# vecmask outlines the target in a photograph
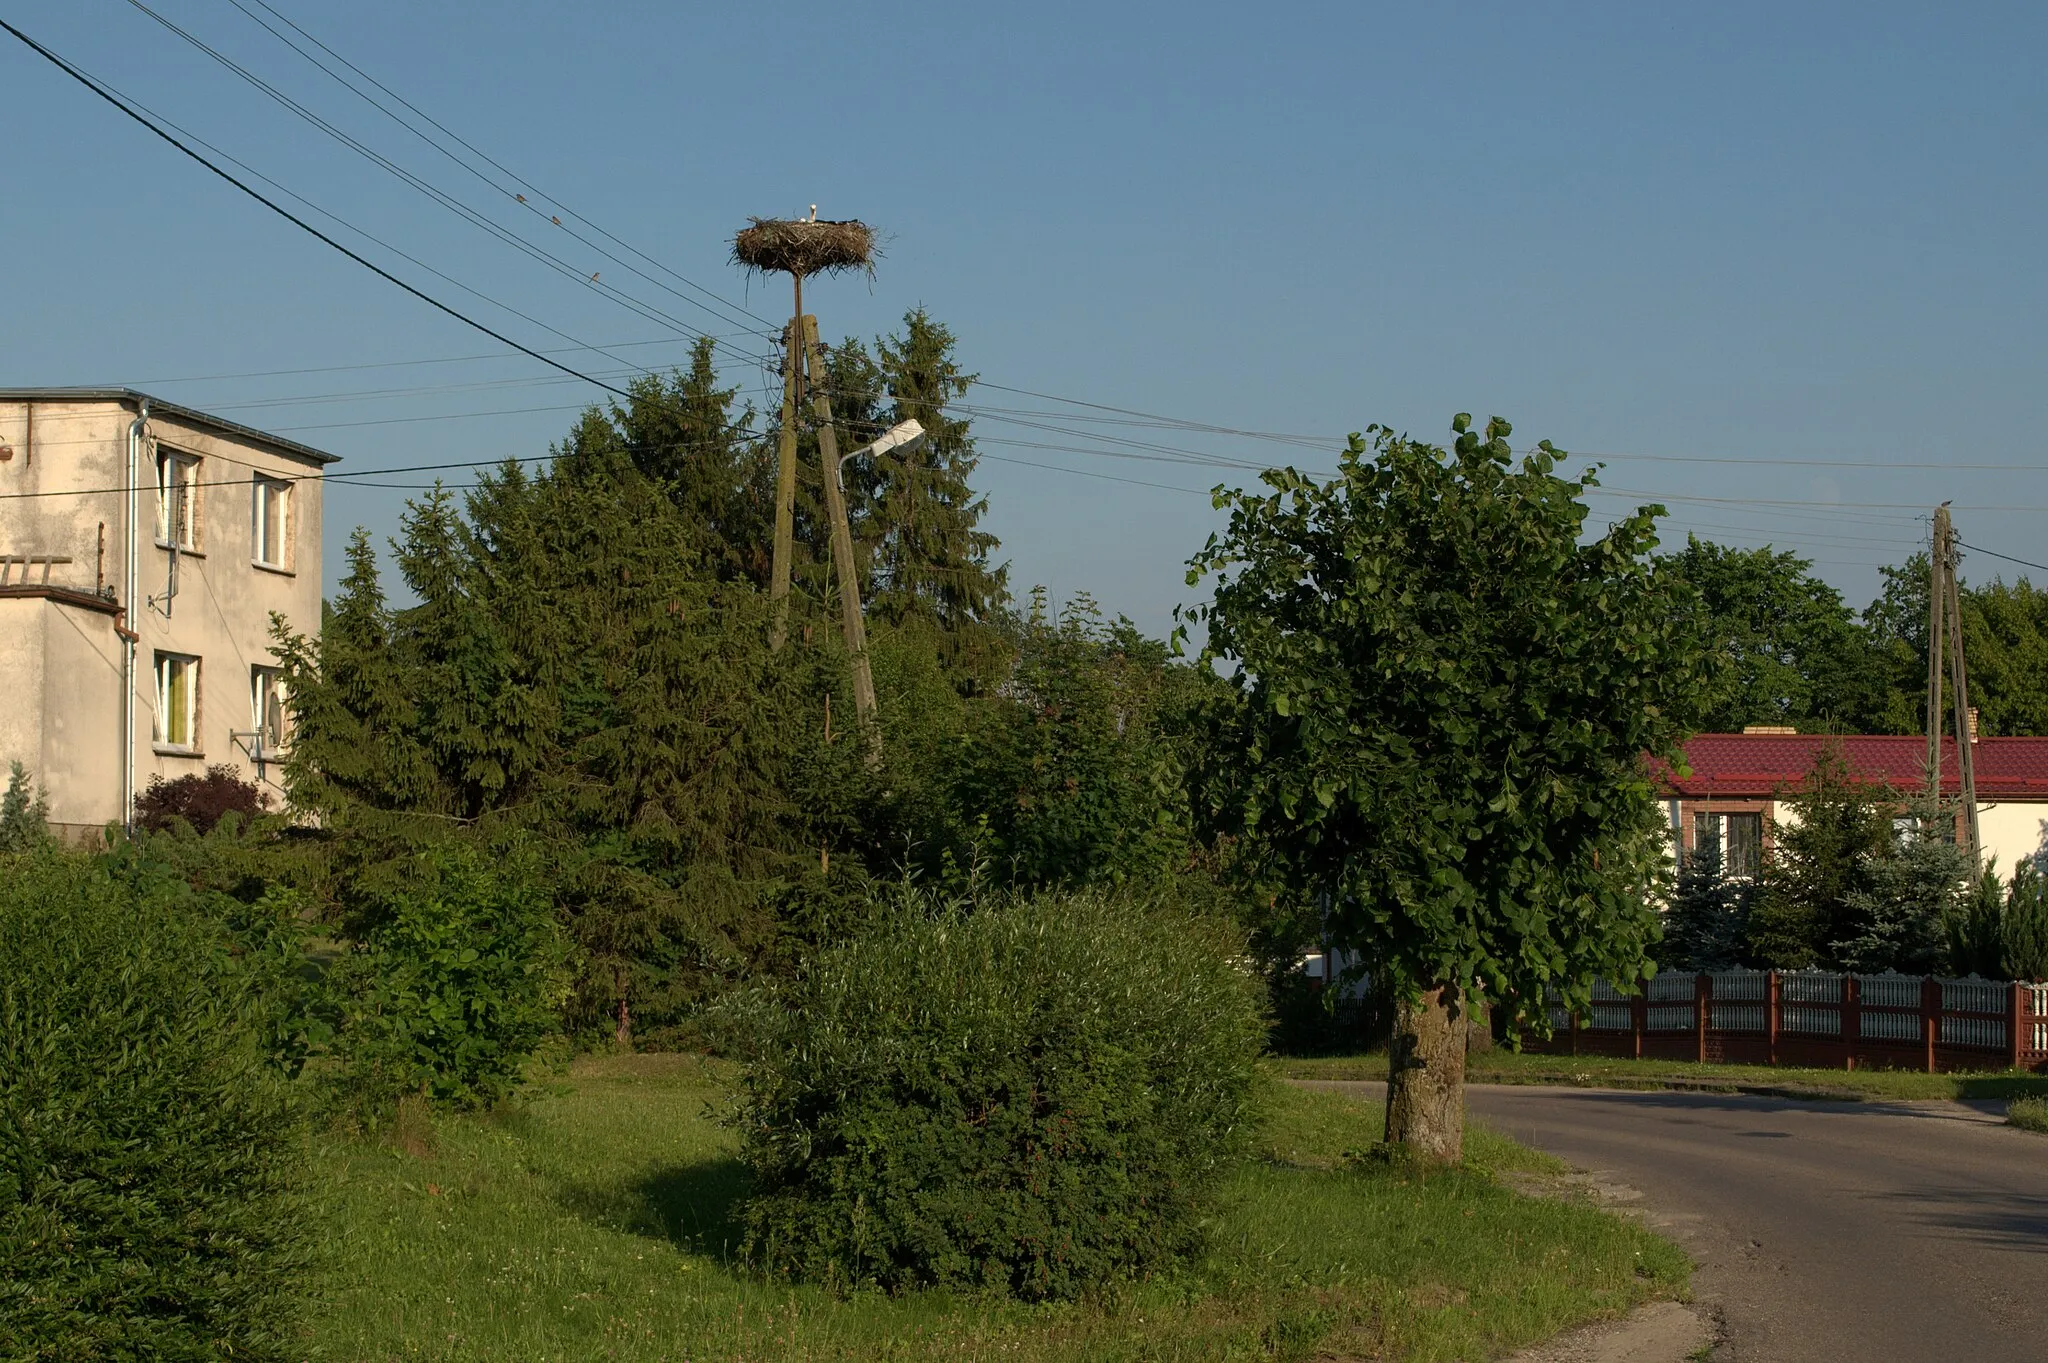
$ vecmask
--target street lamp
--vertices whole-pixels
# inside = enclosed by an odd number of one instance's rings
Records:
[[[849,460],[864,455],[875,456],[913,448],[925,438],[925,430],[917,420],[907,420],[892,427],[879,438],[838,458],[833,465],[832,476],[826,487],[835,569],[839,580],[843,633],[853,671],[857,715],[867,725],[872,761],[879,760],[879,733],[876,723],[876,704],[843,487],[843,466]]]

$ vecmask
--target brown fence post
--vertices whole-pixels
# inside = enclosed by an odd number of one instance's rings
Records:
[[[1926,1073],[1934,1073],[1936,1069],[1936,1047],[1939,1035],[1943,1003],[1941,987],[1937,978],[1923,976],[1921,1007],[1921,1016],[1924,1050],[1924,1069]]]
[[[1631,1001],[1631,1021],[1633,1036],[1633,1058],[1639,1060],[1643,1058],[1647,1020],[1647,981],[1638,981],[1638,993]]]
[[[1697,1061],[1703,1064],[1707,1062],[1707,1036],[1711,1007],[1711,977],[1706,971],[1700,971],[1695,974],[1695,1029]]]
[[[1569,1011],[1568,1031],[1569,1047],[1569,1054],[1575,1058],[1578,1054],[1578,1040],[1580,1028],[1580,1020],[1575,1008]]]
[[[1766,996],[1768,1048],[1769,1062],[1773,1067],[1779,1063],[1779,1037],[1781,1026],[1782,1002],[1782,985],[1779,973],[1774,970],[1766,973]]]
[[[1855,1068],[1856,1049],[1861,1037],[1860,1020],[1860,986],[1854,975],[1845,973],[1842,982],[1842,1002],[1840,1010],[1841,1033],[1845,1052],[1845,1068],[1851,1070]]]
[[[2019,1069],[2022,1050],[2022,1033],[2027,1021],[2026,998],[2022,982],[2014,981],[2010,984],[2009,1015],[2009,1040],[2010,1068]]]

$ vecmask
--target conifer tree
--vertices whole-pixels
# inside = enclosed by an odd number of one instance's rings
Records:
[[[1710,972],[1733,969],[1740,964],[1753,886],[1749,882],[1732,880],[1724,874],[1720,848],[1709,842],[1682,859],[1665,927],[1661,957],[1668,966],[1681,970]]]
[[[1890,839],[1882,848],[1862,853],[1862,883],[1844,894],[1852,934],[1832,945],[1832,955],[1846,969],[1865,972],[1894,971],[1921,975],[1935,970],[1942,954],[1945,926],[1955,918],[1973,878],[1973,858],[1954,840],[1955,810],[1938,799],[1920,798],[1909,803],[1910,826]]]
[[[47,803],[42,794],[36,791],[34,782],[21,761],[11,762],[9,777],[4,795],[0,795],[0,854],[27,852],[48,840]]]
[[[968,420],[948,409],[974,382],[954,358],[954,334],[919,307],[906,314],[902,333],[877,341],[878,364],[892,405],[884,425],[916,419],[927,432],[921,446],[882,457],[873,473],[875,488],[868,514],[867,537],[873,545],[872,614],[881,621],[895,624],[924,618],[942,630],[949,652],[957,656],[987,649],[990,616],[1008,601],[1007,568],[989,563],[998,538],[979,527],[988,503],[969,484],[978,461]]]
[[[2003,973],[2013,980],[2030,981],[2048,980],[2048,877],[2043,877],[2034,861],[2028,858],[2015,865],[2001,930]]]

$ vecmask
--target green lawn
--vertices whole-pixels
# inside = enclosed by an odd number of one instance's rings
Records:
[[[1422,1178],[1395,1163],[1346,1155],[1378,1136],[1380,1110],[1350,1099],[1272,1085],[1274,1114],[1262,1138],[1263,1155],[1233,1180],[1207,1262],[1100,1302],[1038,1308],[941,1296],[836,1298],[819,1290],[757,1282],[730,1264],[732,1204],[745,1185],[729,1133],[715,1123],[719,1072],[693,1057],[637,1056],[583,1061],[552,1095],[530,1099],[512,1114],[442,1122],[431,1157],[338,1139],[318,1152],[328,1190],[331,1252],[309,1352],[328,1360],[591,1360],[974,1359],[1485,1358],[1644,1299],[1683,1291],[1688,1265],[1669,1242],[1574,1200],[1524,1197],[1505,1188],[1497,1175],[1542,1176],[1556,1165],[1483,1129],[1468,1136],[1471,1168]]]
[[[1467,1078],[1472,1082],[1650,1088],[1678,1086],[1739,1091],[1745,1087],[1759,1087],[1822,1099],[1895,1099],[2012,1098],[2048,1095],[2048,1076],[2014,1071],[1930,1075],[1919,1071],[1815,1069],[1527,1054],[1502,1049],[1468,1056]],[[1387,1071],[1384,1053],[1355,1056],[1274,1060],[1269,1063],[1274,1072],[1289,1079],[1383,1080]]]

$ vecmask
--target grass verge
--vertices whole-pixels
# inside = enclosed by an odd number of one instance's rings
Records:
[[[2013,1100],[2007,1107],[2007,1124],[2038,1133],[2048,1134],[2048,1098],[2028,1097]]]
[[[1731,1092],[1764,1091],[1785,1096],[1846,1100],[1897,1099],[1989,1099],[2048,1098],[2048,1076],[2019,1071],[1937,1074],[1898,1070],[1839,1070],[1540,1055],[1499,1050],[1468,1056],[1467,1080],[1476,1083],[1571,1085],[1645,1089],[1678,1088]],[[1284,1058],[1267,1062],[1274,1073],[1286,1078],[1334,1080],[1384,1080],[1387,1071],[1384,1053],[1348,1057]]]
[[[1685,1287],[1687,1262],[1669,1242],[1578,1201],[1522,1197],[1501,1179],[1556,1172],[1556,1163],[1478,1127],[1468,1135],[1469,1168],[1428,1175],[1355,1154],[1379,1134],[1380,1111],[1356,1100],[1272,1084],[1272,1113],[1256,1158],[1234,1180],[1205,1262],[1092,1302],[1042,1308],[934,1294],[838,1296],[754,1279],[732,1263],[734,1205],[745,1189],[730,1134],[713,1120],[719,1074],[694,1057],[636,1056],[583,1061],[554,1093],[499,1117],[443,1121],[426,1159],[362,1142],[335,1143],[319,1152],[330,1188],[333,1251],[308,1353],[333,1360],[669,1360],[864,1359],[1149,1360],[1350,1357],[1444,1360],[1487,1357]]]

